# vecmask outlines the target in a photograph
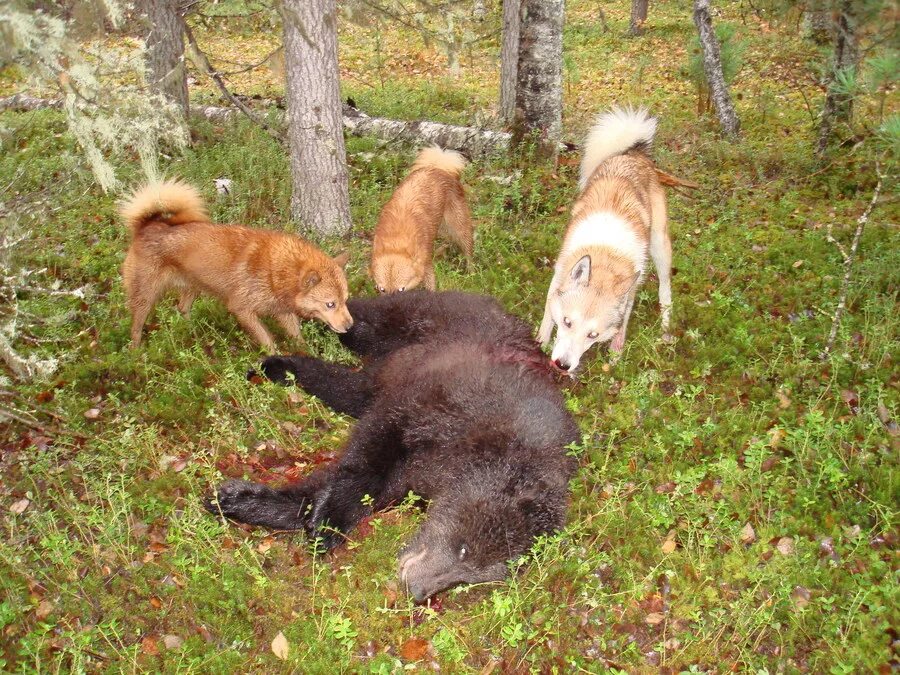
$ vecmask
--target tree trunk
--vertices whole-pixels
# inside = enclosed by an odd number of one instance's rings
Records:
[[[734,137],[738,135],[740,124],[731,100],[728,88],[724,78],[722,69],[719,43],[714,31],[709,10],[709,0],[695,0],[694,7],[694,22],[698,30],[702,52],[704,69],[711,97],[715,107],[720,124],[726,135]]]
[[[189,111],[189,99],[184,57],[183,21],[179,0],[143,0],[142,5],[150,24],[146,40],[146,59],[148,74],[148,83],[151,89],[163,95],[181,107],[186,117]]]
[[[343,235],[351,230],[348,190],[348,174],[342,126],[337,45],[336,0],[285,0],[281,5],[284,30],[288,135],[293,188],[291,206],[292,217],[306,229],[320,235]]]
[[[564,0],[521,0],[520,11],[520,33],[517,74],[515,122],[513,132],[513,141],[517,144],[528,136],[536,140],[539,155],[556,160],[561,134],[562,84],[562,33],[564,18]]]
[[[502,41],[500,59],[500,121],[507,125],[511,124],[515,118],[517,73],[519,53],[519,40],[520,28],[519,24],[520,0],[503,0],[502,7]]]
[[[822,45],[828,44],[832,39],[833,22],[831,13],[827,7],[821,7],[807,6],[803,13],[803,23],[804,31],[807,37],[817,44]]]
[[[647,19],[649,0],[632,0],[629,33],[632,36],[640,36],[643,32],[643,26]]]
[[[850,120],[852,114],[852,97],[838,90],[836,83],[839,72],[855,69],[858,64],[859,57],[856,33],[856,22],[853,13],[852,0],[843,1],[834,28],[834,51],[831,77],[821,117],[816,153],[821,156],[826,151],[832,136],[834,126],[837,122]]]

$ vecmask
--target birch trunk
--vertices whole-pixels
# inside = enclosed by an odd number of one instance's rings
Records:
[[[629,33],[632,36],[638,36],[643,34],[644,28],[643,28],[648,16],[648,12],[649,0],[632,0]]]
[[[335,0],[284,0],[281,6],[284,29],[284,45],[288,131],[292,180],[291,216],[306,230],[325,236],[342,235],[351,230],[348,190],[348,174],[342,127],[336,28],[337,29]]]
[[[718,40],[715,34],[709,9],[709,0],[695,0],[694,9],[694,22],[698,30],[702,52],[704,69],[711,97],[721,126],[726,135],[736,137],[739,133],[740,124],[733,105],[723,74]]]
[[[528,136],[536,140],[539,155],[556,160],[561,133],[562,83],[562,31],[564,19],[564,0],[521,0],[520,11],[520,33],[517,74],[515,123],[512,138],[516,144]]]
[[[142,0],[141,5],[149,21],[149,29],[145,41],[148,84],[152,90],[162,94],[180,106],[186,117],[189,112],[189,99],[184,57],[183,20],[178,0]]]
[[[519,24],[520,0],[503,0],[502,7],[502,39],[500,59],[500,121],[507,125],[512,124],[515,118],[517,70],[518,68],[520,28]]]
[[[838,73],[856,68],[859,58],[855,19],[851,0],[843,0],[834,27],[834,52],[832,60],[832,72],[820,122],[816,153],[821,156],[826,151],[832,136],[834,125],[838,122],[851,119],[853,99],[835,87]]]

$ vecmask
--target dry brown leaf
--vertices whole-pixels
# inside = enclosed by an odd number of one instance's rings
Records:
[[[18,500],[11,505],[9,511],[15,514],[19,515],[23,513],[29,506],[31,502],[28,498],[23,498]]]
[[[273,537],[265,537],[260,543],[257,547],[258,552],[265,553],[270,550],[274,541]]]
[[[99,417],[101,412],[99,408],[90,408],[84,412],[84,417],[89,420],[95,420]]]
[[[47,600],[43,600],[39,604],[35,610],[35,616],[38,620],[42,620],[48,617],[52,612],[54,608],[53,603]]]
[[[796,586],[792,592],[791,597],[795,608],[802,609],[809,605],[811,598],[811,594],[809,590],[801,586]]]
[[[800,267],[804,264],[804,260],[800,259],[797,259],[792,265],[792,267],[796,269]]]
[[[677,543],[671,539],[667,539],[662,545],[662,552],[665,554],[669,554],[675,551],[677,547]]]
[[[165,635],[163,638],[163,642],[167,650],[176,650],[180,648],[183,644],[183,640],[181,637],[174,635]]]
[[[665,620],[665,614],[658,612],[652,612],[654,613],[647,614],[644,620],[647,624],[652,625],[657,625]]]
[[[159,609],[163,606],[162,605],[161,599],[155,596],[151,596],[149,600],[149,602],[154,609]]]
[[[779,402],[778,404],[780,409],[785,409],[789,408],[792,404],[791,400],[784,392],[779,390],[775,392],[776,397]]]
[[[143,653],[147,655],[154,656],[159,655],[159,649],[157,641],[153,636],[145,636],[141,642],[141,648]]]
[[[742,528],[740,535],[741,542],[747,545],[751,544],[756,541],[756,534],[754,529],[749,522]]]
[[[403,659],[407,661],[417,661],[421,660],[427,655],[430,644],[428,641],[420,638],[410,638],[404,642],[400,649],[400,654]]]
[[[776,549],[783,555],[788,556],[793,555],[795,551],[795,547],[793,539],[790,537],[783,537],[778,540],[776,545]]]
[[[283,633],[280,630],[271,643],[271,650],[276,657],[282,660],[286,660],[289,652],[289,644]]]

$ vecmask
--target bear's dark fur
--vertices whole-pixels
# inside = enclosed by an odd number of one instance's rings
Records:
[[[207,508],[237,521],[279,529],[304,529],[332,547],[368,513],[402,500],[409,490],[430,500],[428,519],[401,556],[399,575],[417,601],[453,585],[505,578],[508,561],[527,551],[535,537],[564,525],[568,482],[575,467],[565,448],[579,438],[577,426],[567,412],[547,359],[535,342],[527,325],[504,311],[494,299],[465,293],[416,291],[348,302],[355,325],[339,339],[365,360],[360,371],[306,357],[284,356],[266,358],[261,367],[268,378],[285,383],[291,374],[298,384],[337,410],[359,418],[342,457],[331,466],[313,472],[305,481],[278,490],[245,481],[228,481]]]

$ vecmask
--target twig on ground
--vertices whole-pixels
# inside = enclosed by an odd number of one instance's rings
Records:
[[[878,179],[873,195],[866,209],[857,221],[857,226],[850,247],[849,251],[833,237],[833,226],[830,222],[827,227],[826,240],[835,245],[842,257],[844,272],[840,290],[838,303],[833,318],[831,327],[821,358],[825,359],[832,351],[846,306],[847,298],[853,265],[864,228],[876,204],[880,194],[884,177],[876,163]]]

